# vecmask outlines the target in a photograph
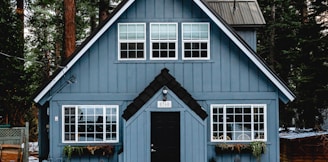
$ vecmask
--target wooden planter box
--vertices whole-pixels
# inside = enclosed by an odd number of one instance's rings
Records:
[[[20,145],[4,144],[3,143],[0,147],[0,151],[1,155],[0,154],[1,159],[0,161],[3,162],[22,162],[22,150]]]

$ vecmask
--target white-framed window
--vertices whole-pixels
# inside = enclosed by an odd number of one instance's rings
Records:
[[[62,105],[62,142],[65,143],[115,143],[119,141],[119,118],[118,114],[119,110],[119,105]]]
[[[151,53],[150,58],[152,60],[175,60],[178,58],[177,55],[177,49],[178,31],[178,27],[177,23],[150,23],[150,49]]]
[[[187,60],[205,60],[210,59],[210,53],[209,49],[210,43],[210,32],[209,23],[182,23],[182,59]]]
[[[266,121],[267,115],[267,106],[264,104],[213,104],[210,109],[211,121],[210,119],[211,125],[211,135],[210,137],[212,142],[239,142],[262,141],[267,141],[267,119]]]
[[[119,23],[118,26],[118,55],[118,59],[121,60],[145,60],[146,58],[145,53],[146,31],[146,27],[145,23]]]

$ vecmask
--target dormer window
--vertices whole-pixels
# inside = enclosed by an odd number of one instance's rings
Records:
[[[150,44],[151,50],[151,54],[150,59],[155,60],[175,60],[178,58],[177,55],[177,38],[178,40],[177,24],[175,23],[151,23],[150,26],[150,38],[151,46]]]
[[[145,44],[146,38],[145,33],[146,29],[144,23],[120,23],[118,26],[118,31],[119,37],[118,35],[119,48],[119,52],[118,59],[121,60],[144,60],[146,59],[145,54]]]
[[[183,23],[182,26],[182,45],[183,50],[182,59],[187,60],[205,60],[210,59],[209,49],[209,23]]]

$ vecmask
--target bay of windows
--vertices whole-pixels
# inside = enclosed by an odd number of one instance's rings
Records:
[[[63,122],[62,120],[63,125],[62,127],[63,131],[62,138],[64,143],[68,143],[72,142],[77,143],[91,143],[114,142],[118,142],[119,138],[118,133],[118,105],[80,105],[68,106],[62,106]]]
[[[179,36],[178,23],[150,23],[149,38],[150,60],[178,60],[178,50]],[[181,23],[181,30],[180,35],[182,50],[180,51],[182,60],[206,60],[210,59],[209,46],[210,42],[210,34],[209,23]],[[118,60],[146,60],[146,32],[147,32],[145,23],[118,23],[118,35],[119,49]]]
[[[227,142],[248,142],[252,141],[259,140],[265,141],[267,136],[266,129],[266,105],[262,104],[258,105],[239,105],[229,104],[227,105],[215,104],[211,106],[211,142],[218,142],[222,141]]]

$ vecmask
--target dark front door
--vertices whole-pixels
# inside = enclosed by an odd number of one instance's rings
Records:
[[[151,162],[180,162],[180,113],[178,112],[152,112],[151,115]]]

